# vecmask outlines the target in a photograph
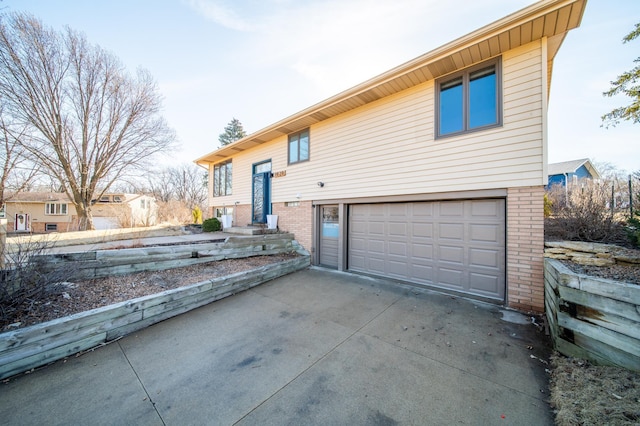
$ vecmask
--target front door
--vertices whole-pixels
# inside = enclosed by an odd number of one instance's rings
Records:
[[[266,223],[268,214],[271,214],[270,188],[271,172],[271,160],[253,165],[252,190],[252,223]]]
[[[28,219],[29,219],[28,214],[22,213],[20,213],[15,215],[15,230],[18,231],[27,231],[29,230]]]
[[[321,207],[320,230],[320,252],[319,261],[320,265],[338,269],[339,224],[339,209],[337,205],[326,205]]]

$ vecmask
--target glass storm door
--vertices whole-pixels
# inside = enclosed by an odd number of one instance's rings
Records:
[[[266,216],[271,213],[270,191],[271,169],[271,162],[269,161],[253,165],[252,192],[252,223],[266,223],[267,219]]]
[[[320,235],[320,256],[319,261],[320,265],[332,268],[338,268],[339,220],[339,210],[337,205],[327,205],[321,206]]]

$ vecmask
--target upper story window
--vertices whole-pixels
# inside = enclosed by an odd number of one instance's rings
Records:
[[[499,58],[440,79],[436,83],[436,136],[441,137],[475,131],[502,125],[501,84],[500,63]]]
[[[214,167],[213,196],[223,196],[232,194],[232,161],[230,160],[225,162],[216,164]]]
[[[288,142],[288,163],[292,164],[309,160],[309,148],[310,144],[309,135],[309,128],[301,132],[289,135]]]
[[[66,215],[68,210],[67,207],[67,203],[46,203],[45,206],[45,214],[48,215]]]

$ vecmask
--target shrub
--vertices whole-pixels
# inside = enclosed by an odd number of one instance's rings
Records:
[[[545,238],[550,239],[562,239],[567,240],[623,244],[628,242],[624,227],[624,222],[619,220],[610,207],[611,197],[610,183],[602,183],[584,179],[577,184],[571,185],[567,188],[561,186],[552,188],[548,193],[549,204],[552,213],[545,220]]]
[[[3,246],[1,255],[5,256],[6,262],[5,269],[0,270],[0,324],[5,324],[23,315],[27,315],[35,310],[49,298],[59,294],[64,290],[66,282],[73,278],[76,271],[72,268],[57,265],[47,261],[44,256],[53,247],[53,243],[45,241],[34,241],[30,240],[20,240],[9,247],[7,245]]]
[[[202,224],[202,228],[204,232],[213,232],[220,231],[221,229],[221,222],[216,218],[211,218],[204,220]]]

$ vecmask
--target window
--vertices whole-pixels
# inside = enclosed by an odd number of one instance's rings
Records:
[[[99,201],[101,203],[108,203],[110,202],[110,198],[107,194],[107,196],[102,196]]]
[[[214,165],[214,183],[213,196],[223,196],[232,194],[232,164],[231,160],[225,162]]]
[[[57,228],[57,224],[55,223],[46,223],[45,226],[45,231],[49,232],[53,232],[58,230]]]
[[[45,214],[48,215],[66,215],[67,213],[67,203],[46,203],[45,208]]]
[[[288,163],[292,164],[309,160],[309,129],[300,132],[295,134],[289,135],[288,144]]]
[[[121,203],[122,202],[122,198],[120,196],[116,195],[113,196],[113,201],[117,203]]]
[[[231,207],[219,207],[215,208],[215,217],[218,218],[222,217],[222,215],[232,215],[233,213],[233,208]]]
[[[6,218],[6,203],[5,205],[4,203],[0,205],[0,218]]]
[[[446,136],[479,130],[501,125],[502,118],[501,103],[500,64],[499,60],[494,60],[442,79],[437,82],[436,87],[437,110],[436,117],[436,131],[438,137]]]

